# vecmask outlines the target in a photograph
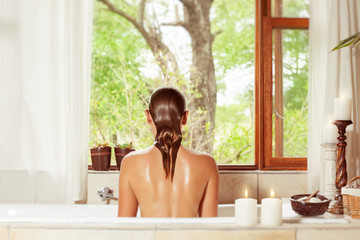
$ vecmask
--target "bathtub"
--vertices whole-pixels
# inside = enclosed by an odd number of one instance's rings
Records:
[[[214,223],[235,223],[234,213],[235,209],[234,204],[220,204],[218,207],[218,218],[139,218],[117,218],[117,205],[100,205],[78,204],[7,204],[0,204],[0,223],[32,222],[47,223],[155,223]],[[329,218],[324,215],[312,217],[302,217],[295,213],[291,208],[289,201],[283,200],[283,209],[282,213],[283,223],[348,223],[348,220],[342,218],[333,219]],[[258,205],[258,223],[260,219],[261,209],[260,205]]]
[[[225,217],[224,215],[232,213],[233,205],[219,205],[219,212],[222,217],[212,218],[120,218],[117,217],[117,205],[68,205],[62,204],[58,205],[52,204],[0,204],[0,239],[25,240],[61,240],[65,239],[74,240],[82,239],[91,240],[116,240],[121,239],[144,240],[185,239],[204,239],[212,231],[216,231],[217,234],[234,234],[233,229],[237,229],[234,217]],[[252,234],[258,234],[255,230]],[[247,231],[243,233],[249,235]],[[219,238],[212,238],[216,240]]]
[[[296,221],[300,216],[291,216],[288,203],[283,205],[283,226],[269,227],[258,225],[251,227],[241,227],[235,223],[233,204],[219,205],[219,217],[215,218],[117,218],[117,205],[86,205],[22,204],[0,204],[0,239],[25,240],[61,240],[65,239],[74,240],[80,239],[93,240],[116,240],[120,239],[149,240],[179,239],[190,240],[195,239],[199,240],[244,239],[280,240],[297,239],[308,239],[316,233],[316,237],[324,239],[327,237],[317,237],[321,234],[328,236],[335,236],[341,240],[343,235],[350,236],[357,236],[360,223],[349,223],[344,219],[328,219],[324,217],[312,218],[299,218],[306,220]],[[334,233],[334,229],[339,232]]]
[[[89,223],[107,223],[130,222],[130,223],[137,222],[153,222],[155,219],[147,218],[117,218],[117,205],[102,205],[74,204],[0,204],[0,223],[28,222],[66,222]],[[226,204],[218,206],[218,218],[156,218],[156,222],[182,222],[186,221],[197,222],[220,222],[234,222],[234,204]]]
[[[219,205],[219,217],[213,218],[117,218],[117,205],[83,205],[23,204],[0,204],[0,239],[25,240],[61,240],[65,239],[74,240],[80,239],[93,240],[115,240],[122,239],[145,240],[157,240],[172,239],[196,240],[246,239],[278,240],[299,239],[326,239],[329,235],[335,239],[351,238],[359,233],[360,222],[341,224],[346,219],[340,219],[335,222],[324,221],[319,224],[304,224],[300,222],[288,221],[283,217],[283,226],[269,227],[258,225],[251,227],[241,227],[235,223],[233,204]],[[284,210],[289,208],[289,204],[283,204]],[[317,220],[327,220],[323,216]],[[304,218],[312,221],[317,218]],[[285,211],[284,214],[293,214]]]

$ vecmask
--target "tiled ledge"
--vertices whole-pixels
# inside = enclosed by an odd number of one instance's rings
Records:
[[[88,173],[91,174],[113,174],[118,175],[119,173],[119,171],[100,171],[88,170]]]
[[[34,222],[28,223],[0,223],[0,239],[18,240],[67,239],[82,239],[93,240],[105,239],[109,240],[116,239],[153,240],[172,239],[195,239],[199,240],[238,239],[260,239],[265,240],[270,239],[303,240],[324,239],[328,240],[351,239],[359,239],[360,233],[360,221],[352,221],[347,224],[284,224],[278,227],[267,227],[257,226],[250,228],[244,228],[230,222],[232,218],[224,219],[218,218],[216,222],[196,221],[192,223],[167,222],[151,223],[152,219],[138,219],[139,223],[132,223],[128,218],[122,218],[113,223],[80,223],[66,222],[58,223],[54,222],[50,223],[38,223]]]
[[[301,193],[307,193],[307,171],[221,171],[220,174],[219,201],[221,204],[234,203],[235,199],[243,197],[245,190],[248,190],[249,196],[258,200],[259,204],[262,198],[270,197],[270,190],[275,191],[275,196],[279,198],[287,198],[293,195]]]
[[[235,199],[239,198],[244,196],[245,189],[247,189],[250,197],[258,199],[259,204],[262,198],[269,197],[270,189],[275,192],[276,197],[281,198],[287,198],[293,195],[301,193],[307,193],[307,171],[220,171],[219,203],[222,204],[234,203]],[[114,196],[118,196],[118,171],[109,171],[105,172],[89,171],[88,178],[88,204],[103,204],[97,194],[98,190],[106,186],[114,190]],[[112,204],[116,204],[116,202],[112,202]]]

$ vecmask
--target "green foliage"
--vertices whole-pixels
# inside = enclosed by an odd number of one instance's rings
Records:
[[[120,144],[116,144],[115,147],[117,148],[128,149],[132,149],[133,147],[132,148],[132,143],[131,141],[128,145],[128,143]]]
[[[284,109],[284,127],[283,140],[284,138],[283,147],[283,157],[303,157],[307,156],[307,135],[308,117],[308,113],[307,102],[305,102],[303,106],[299,109]],[[273,128],[273,156],[275,156],[275,140],[274,135],[275,128]]]
[[[221,32],[215,38],[213,45],[213,51],[216,67],[217,80],[221,82],[221,80],[228,71],[243,65],[247,67],[254,65],[255,39],[255,6],[254,1],[246,0],[239,0],[235,1],[227,0],[220,0],[218,1],[214,1],[213,6],[212,32]]]
[[[93,41],[92,64],[92,81],[90,107],[90,147],[94,142],[101,141],[106,141],[114,145],[119,142],[134,142],[136,146],[140,148],[152,143],[152,138],[151,133],[145,121],[145,115],[141,114],[146,108],[149,90],[154,84],[153,80],[144,78],[139,69],[144,65],[138,57],[140,49],[144,52],[149,51],[143,39],[128,22],[107,10],[102,3],[95,1],[94,8]]]
[[[307,136],[308,114],[308,104],[307,100],[308,90],[308,55],[309,51],[308,38],[308,31],[300,30],[282,30],[283,65],[284,107],[283,111],[284,115],[283,126],[283,157],[307,157]],[[273,154],[275,157],[275,128],[273,125]]]
[[[253,142],[253,128],[241,126],[238,124],[233,125],[228,125],[223,127],[226,127],[222,129],[222,134],[216,139],[214,144],[216,148],[216,150],[213,155],[219,164],[253,164],[254,155]]]
[[[308,31],[300,30],[287,30],[283,32],[283,37],[284,63],[284,71],[283,75],[284,81],[284,85],[288,85],[284,91],[284,136],[284,157],[303,157],[307,156],[307,137],[308,115],[308,104],[307,100],[308,90],[308,63],[309,44]]]
[[[252,105],[253,103],[253,92],[249,89],[246,94],[236,96],[237,101],[233,104],[221,106],[218,106],[216,110],[216,132],[214,146],[214,156],[218,163],[225,164],[254,164],[254,138],[253,109]]]
[[[246,0],[233,1],[229,0],[222,0],[213,2],[212,31],[221,33],[216,36],[213,45],[213,52],[216,69],[217,87],[219,93],[224,93],[226,89],[225,77],[230,73],[238,69],[254,69],[255,35],[255,6],[254,1]],[[246,85],[245,90],[234,99],[234,104],[222,106],[217,106],[216,113],[214,152],[213,154],[218,163],[225,164],[254,164],[254,142],[253,107],[254,103],[253,88],[253,80],[239,76],[239,81]]]
[[[359,32],[339,42],[331,51],[331,52],[337,50],[338,50],[344,47],[350,46],[352,48],[360,45],[360,32]]]
[[[283,1],[282,2],[282,17],[309,17],[309,0],[285,0]],[[275,2],[276,1],[272,0],[272,16],[274,16],[279,17],[274,14],[275,6]]]
[[[283,40],[283,68],[284,90],[284,97],[285,107],[293,109],[300,109],[306,100],[308,91],[308,59],[309,47],[308,42],[309,40],[308,35],[308,31],[300,30],[282,30]]]
[[[109,143],[105,142],[97,142],[93,144],[92,147],[93,148],[98,148],[109,147],[110,146]]]
[[[109,11],[102,2],[94,1],[94,10],[91,102],[90,109],[90,147],[96,142],[108,142],[113,145],[122,142],[133,142],[136,149],[141,149],[152,144],[153,138],[143,113],[147,106],[148,98],[153,89],[163,84],[160,78],[147,77],[143,70],[148,66],[143,60],[152,55],[144,39],[131,24],[119,16]],[[213,2],[211,14],[212,23],[211,28],[213,33],[222,32],[215,37],[212,49],[215,63],[218,92],[224,92],[227,87],[224,80],[227,75],[237,69],[254,69],[255,9],[255,2],[251,0],[219,0]],[[284,153],[288,156],[305,156],[307,147],[307,74],[308,62],[307,57],[304,53],[308,53],[308,35],[303,31],[283,31],[284,79],[284,110],[285,114],[284,137]],[[240,75],[238,80],[243,82],[244,88],[231,103],[223,106],[217,106],[214,148],[213,154],[218,163],[225,164],[254,164],[254,81],[247,82]],[[193,99],[198,98],[200,93],[191,92],[188,76],[179,75],[180,80],[175,85]],[[128,13],[138,18],[136,9],[122,1],[115,1],[116,5]],[[185,128],[183,140],[184,145],[190,145],[189,123]],[[167,14],[169,9],[167,1],[161,1],[162,14]],[[296,11],[297,5],[293,5],[288,11]],[[188,70],[181,69],[182,73]]]
[[[307,156],[307,129],[308,121],[307,106],[304,106],[304,108],[298,109],[294,109],[286,110],[285,120],[284,125],[284,157],[303,157]]]

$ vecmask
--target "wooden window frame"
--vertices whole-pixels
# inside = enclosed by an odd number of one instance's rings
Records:
[[[273,29],[308,29],[309,25],[309,18],[291,18],[271,17],[271,0],[261,0],[261,6],[265,6],[265,9],[261,9],[261,26],[260,35],[261,41],[260,50],[260,64],[259,68],[260,88],[260,93],[263,97],[262,103],[265,108],[261,109],[262,116],[260,118],[263,137],[263,148],[260,152],[264,154],[261,156],[260,169],[269,170],[307,170],[307,158],[301,157],[296,158],[294,157],[273,157],[272,148],[272,127],[273,105],[273,75],[272,71],[273,59]],[[281,104],[283,99],[278,99],[277,101]],[[275,87],[280,88],[279,84],[275,84]],[[277,91],[281,91],[281,89],[276,89]],[[281,76],[281,72],[277,74]]]
[[[309,18],[294,18],[272,17],[271,10],[271,0],[256,0],[256,4],[255,8],[256,12],[255,66],[255,165],[219,165],[219,170],[307,170],[307,158],[272,157],[272,125],[273,103],[273,98],[272,94],[273,88],[272,58],[273,54],[273,29],[308,29],[309,25]],[[282,98],[277,99],[278,104],[282,104]],[[276,91],[282,91],[278,84]],[[278,78],[281,78],[281,71]]]
[[[272,17],[271,12],[271,0],[256,0],[255,9],[256,12],[255,17],[255,81],[255,143],[255,161],[253,165],[218,165],[219,170],[297,170],[307,170],[307,158],[298,158],[272,157],[272,116],[273,112],[272,85],[273,78],[272,69],[272,54],[273,49],[272,34],[273,29],[308,29],[309,25],[309,18],[292,18]],[[116,165],[112,165],[109,170],[117,170]],[[89,165],[87,169],[92,170],[92,165]],[[277,100],[281,103],[282,99]]]

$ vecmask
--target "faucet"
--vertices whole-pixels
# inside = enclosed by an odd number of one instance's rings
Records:
[[[113,190],[108,187],[104,187],[102,188],[97,192],[101,198],[104,203],[106,200],[106,204],[109,204],[110,202],[110,200],[118,200],[118,198],[114,197],[113,194]]]

